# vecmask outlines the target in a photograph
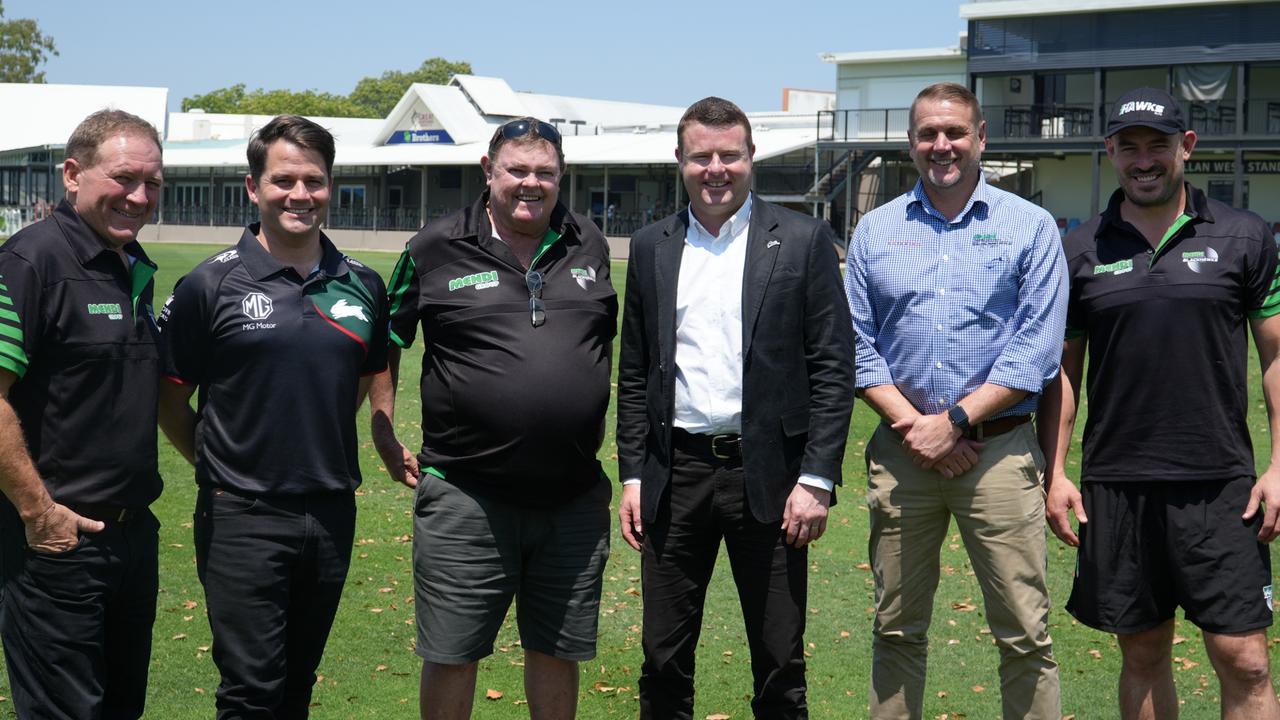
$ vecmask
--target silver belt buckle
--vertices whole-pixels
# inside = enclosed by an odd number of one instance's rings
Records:
[[[711,436],[711,452],[714,457],[721,460],[730,460],[733,456],[729,450],[721,450],[721,442],[723,441],[724,445],[731,448],[734,440],[731,435],[725,434]]]

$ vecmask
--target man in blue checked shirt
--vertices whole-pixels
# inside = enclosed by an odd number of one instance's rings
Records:
[[[1065,263],[1055,222],[1043,209],[985,183],[979,161],[985,142],[985,123],[976,97],[964,86],[943,82],[923,89],[912,105],[909,152],[922,178],[911,191],[864,216],[849,245],[846,285],[857,339],[857,389],[883,419],[866,447],[871,517],[870,553],[876,584],[870,707],[873,719],[922,717],[928,629],[939,572],[939,551],[954,514],[983,593],[990,628],[999,648],[1004,718],[1060,718],[1059,675],[1049,635],[1042,473],[1044,465],[1030,420],[1042,389],[1057,374],[1066,309]]]

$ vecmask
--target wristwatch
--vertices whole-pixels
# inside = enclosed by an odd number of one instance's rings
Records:
[[[970,429],[970,423],[968,415],[962,407],[958,404],[947,410],[947,416],[951,424],[960,430],[962,434],[967,433]]]

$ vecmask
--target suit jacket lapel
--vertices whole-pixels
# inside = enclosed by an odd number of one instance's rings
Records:
[[[687,209],[676,214],[663,230],[663,236],[658,239],[655,248],[655,278],[657,299],[658,343],[658,358],[669,365],[673,362],[675,345],[675,316],[676,298],[681,260],[687,232]]]
[[[743,354],[744,362],[748,356],[762,302],[776,262],[782,238],[776,234],[777,220],[770,206],[757,198],[753,198],[750,222],[747,239],[748,243],[743,285]]]

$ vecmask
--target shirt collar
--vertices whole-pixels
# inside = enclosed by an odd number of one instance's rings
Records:
[[[747,197],[742,206],[728,220],[720,229],[720,234],[716,235],[710,232],[697,220],[692,211],[692,205],[688,210],[688,217],[691,230],[701,236],[709,239],[712,243],[725,242],[741,235],[747,228],[750,222],[753,200],[753,194],[749,192]]]
[[[984,174],[979,167],[978,182],[962,210],[954,221],[946,217],[933,206],[924,188],[923,178],[919,179],[910,192],[912,199],[907,203],[908,210],[917,205],[925,212],[934,217],[950,223],[961,222],[979,204],[989,210],[990,204],[988,187],[985,181]]]
[[[103,253],[115,253],[80,216],[65,198],[59,202],[54,211],[54,217],[66,240],[82,265],[87,265]],[[122,246],[131,263],[138,260],[154,267],[138,242],[132,241]]]
[[[251,223],[245,229],[237,245],[237,252],[242,264],[256,281],[262,281],[289,268],[265,250],[257,238],[261,223]],[[337,277],[347,274],[349,269],[344,256],[332,243],[322,231],[319,237],[323,253],[319,263],[319,271],[327,277]]]
[[[1132,227],[1123,220],[1121,213],[1121,205],[1125,198],[1123,190],[1118,188],[1113,193],[1109,200],[1106,208],[1101,214],[1100,221],[1095,232],[1095,238],[1101,238],[1112,228],[1123,227]],[[1206,194],[1189,183],[1184,181],[1184,185],[1186,192],[1186,200],[1183,212],[1195,221],[1207,222],[1212,223],[1214,219],[1208,204],[1208,198]]]

